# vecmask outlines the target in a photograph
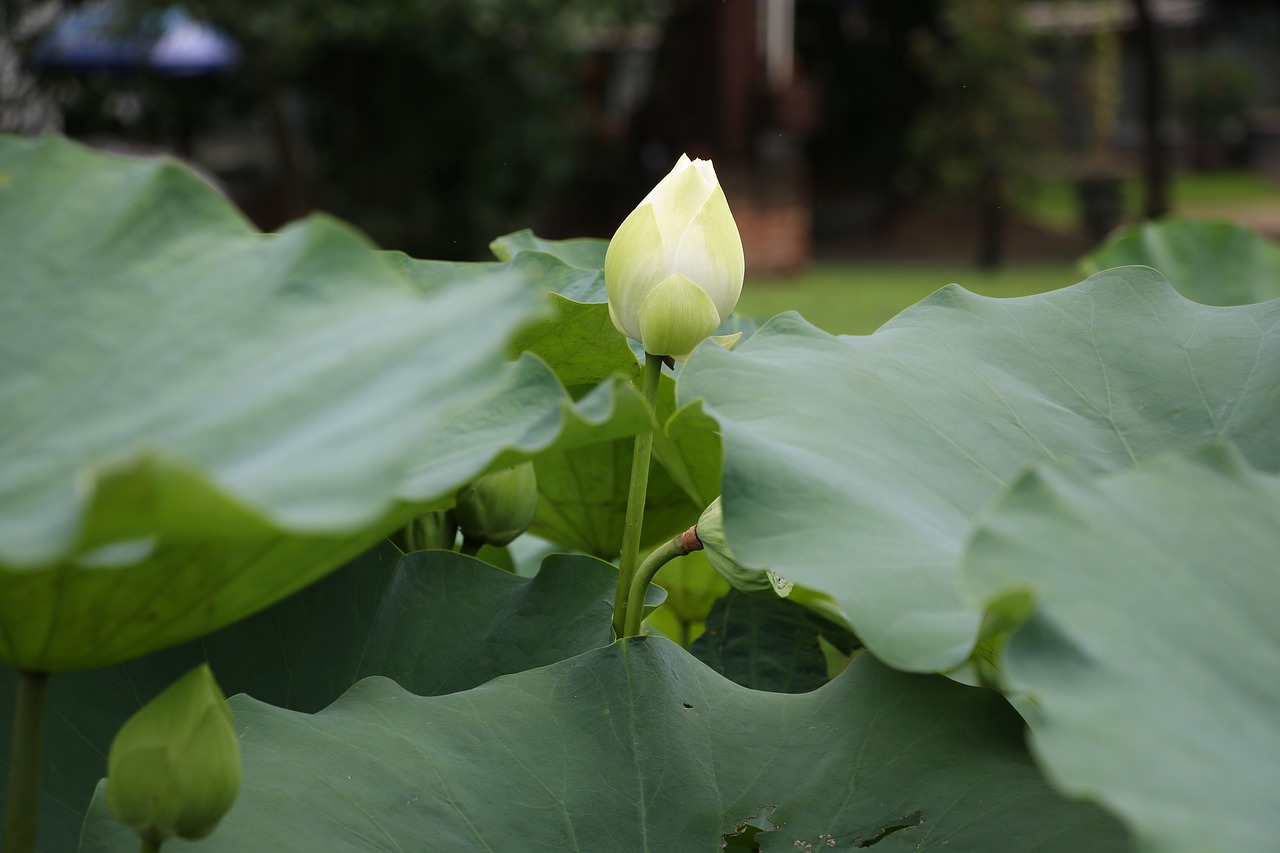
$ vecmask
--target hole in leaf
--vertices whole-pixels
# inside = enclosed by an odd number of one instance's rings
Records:
[[[770,815],[776,810],[776,806],[766,806],[737,824],[734,831],[723,835],[721,849],[745,853],[745,851],[759,851],[757,836],[761,834],[773,831],[777,828],[770,819]]]
[[[866,839],[860,837],[853,840],[853,848],[858,849],[869,847],[878,843],[893,833],[918,826],[924,823],[922,812],[918,811],[904,816],[883,829],[873,837]]]

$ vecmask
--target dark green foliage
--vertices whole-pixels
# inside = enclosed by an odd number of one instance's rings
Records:
[[[310,713],[325,708],[363,677],[388,676],[418,695],[439,695],[468,689],[503,674],[546,665],[606,644],[612,639],[609,627],[615,573],[611,567],[587,557],[552,556],[534,580],[522,579],[461,555],[442,551],[419,552],[402,558],[395,548],[386,543],[301,592],[256,615],[203,638],[116,666],[62,674],[52,680],[41,819],[42,851],[72,850],[95,784],[106,771],[105,753],[112,736],[128,716],[194,665],[208,660],[226,695],[244,693],[278,707]],[[0,667],[0,729],[7,732],[11,723],[16,670]],[[8,766],[7,754],[0,753],[0,769]]]
[[[946,0],[941,9],[942,25],[939,34],[920,31],[909,48],[933,93],[916,118],[909,138],[914,182],[962,195],[978,192],[996,174],[1003,180],[1029,179],[1053,137],[1054,117],[1050,102],[1036,86],[1044,68],[1024,19],[1024,8],[1020,0]]]
[[[590,119],[583,109],[583,66],[589,55],[585,38],[592,27],[652,16],[648,0],[611,0],[604,2],[541,0],[383,0],[354,4],[322,0],[284,0],[265,4],[249,0],[211,0],[190,4],[193,11],[222,26],[244,45],[247,60],[240,76],[267,111],[279,110],[294,96],[302,109],[301,135],[276,141],[293,147],[302,185],[295,203],[323,208],[356,222],[380,243],[423,257],[466,259],[481,257],[490,236],[529,223],[550,190],[566,179],[582,154]]]
[[[820,617],[799,604],[772,594],[754,595],[732,590],[714,604],[706,620],[706,630],[692,645],[690,651],[714,670],[743,686],[769,692],[800,693],[816,689],[828,681],[828,667],[819,640],[821,636],[845,653],[858,646],[857,640],[845,630]]]
[[[525,233],[496,242],[499,264],[424,263],[378,254],[344,228],[322,219],[269,238],[251,233],[223,202],[174,167],[86,155],[63,142],[0,142],[0,342],[0,396],[21,429],[0,443],[0,652],[11,666],[53,674],[44,784],[21,772],[15,789],[44,795],[44,851],[74,850],[76,822],[117,722],[193,661],[212,661],[231,700],[245,771],[241,797],[200,851],[424,849],[550,851],[891,849],[1119,851],[1135,845],[1161,853],[1264,849],[1280,832],[1270,801],[1280,779],[1275,737],[1280,468],[1280,301],[1217,308],[1188,302],[1150,268],[1114,268],[1070,289],[1017,300],[986,299],[949,286],[866,337],[832,338],[792,314],[773,319],[735,350],[702,346],[649,405],[627,384],[636,362],[600,304],[567,298],[597,296],[599,243],[541,241]],[[723,488],[725,550],[753,571],[775,570],[788,599],[716,595],[691,569],[664,576],[685,600],[674,623],[686,638],[705,619],[699,654],[744,687],[658,636],[611,640],[614,568],[586,556],[548,556],[536,578],[521,578],[451,552],[380,550],[268,611],[252,615],[425,509],[446,510],[459,485],[526,458],[579,482],[556,501],[563,541],[616,526],[616,443],[651,428],[667,483],[648,498],[694,514]],[[1188,257],[1144,243],[1188,281],[1269,268],[1269,245],[1232,268],[1197,258],[1242,245],[1231,234],[1207,230]],[[136,851],[138,839],[108,816],[100,798],[88,807],[80,853]],[[871,647],[825,684],[855,640],[813,614],[856,629]],[[1004,692],[963,686],[977,641],[985,675]],[[17,727],[12,764],[32,766],[33,729]],[[13,826],[29,829],[38,807],[13,796]],[[551,287],[546,311],[530,323],[530,297]]]
[[[996,692],[960,686],[941,676],[906,676],[864,654],[826,688],[803,695],[783,695],[747,690],[724,679],[663,638],[626,639],[554,665],[500,678],[476,690],[437,697],[415,697],[387,679],[367,679],[314,717],[283,711],[242,696],[231,700],[245,757],[245,784],[237,806],[215,833],[192,850],[207,853],[286,850],[362,853],[371,849],[513,853],[714,853],[725,836],[763,815],[778,828],[755,836],[764,852],[843,849],[880,837],[898,838],[917,849],[989,853],[1016,838],[1014,849],[1050,853],[1078,851],[1085,836],[1091,853],[1118,853],[1126,847],[1122,828],[1093,805],[1063,800],[1044,783],[1023,744],[1022,721]],[[98,798],[87,819],[81,853],[134,853],[136,841],[120,835]]]

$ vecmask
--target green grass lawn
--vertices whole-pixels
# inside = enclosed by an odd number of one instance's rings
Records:
[[[974,270],[962,264],[927,266],[868,264],[817,265],[803,275],[790,278],[750,278],[745,284],[738,307],[739,311],[763,320],[793,309],[816,326],[834,334],[869,334],[900,311],[950,283],[956,283],[975,293],[996,297],[1022,296],[1069,286],[1083,278],[1072,264],[1046,263],[1029,265],[1016,265],[992,272]]]
[[[1011,265],[994,272],[977,270],[965,264],[864,263],[817,264],[804,274],[789,278],[748,278],[738,310],[762,320],[793,309],[819,327],[834,334],[868,334],[907,307],[949,283],[957,283],[974,292],[992,297],[1015,297],[1052,290],[1079,282],[1083,277],[1072,263],[1057,262]],[[1175,212],[1181,215],[1228,219],[1242,212],[1280,209],[1280,184],[1244,170],[1207,173],[1179,173],[1172,186]],[[1078,227],[1078,209],[1073,185],[1065,179],[1046,184],[1038,195],[1020,205],[1023,215],[1044,226],[1070,229]],[[1136,178],[1125,182],[1126,210],[1136,216],[1141,206],[1141,188]]]
[[[1214,172],[1183,172],[1175,174],[1170,191],[1174,214],[1212,218],[1226,215],[1234,209],[1270,205],[1280,205],[1280,184],[1245,169]],[[1026,198],[1019,201],[1018,206],[1031,221],[1050,228],[1069,229],[1078,226],[1079,208],[1074,184],[1066,178],[1047,182]],[[1137,176],[1124,180],[1123,189],[1126,215],[1131,218],[1140,215],[1142,204],[1142,186]]]

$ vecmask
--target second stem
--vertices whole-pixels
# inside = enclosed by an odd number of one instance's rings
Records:
[[[623,636],[636,636],[640,635],[644,614],[645,594],[650,583],[661,567],[674,559],[703,548],[697,535],[696,525],[671,540],[655,548],[640,565],[632,579],[627,613]]]
[[[631,584],[637,568],[653,441],[653,430],[646,430],[636,435],[620,557],[619,576],[613,616],[614,631],[620,637],[625,636],[626,620]],[[642,380],[642,396],[656,416],[656,404],[663,359],[646,352]]]
[[[4,824],[3,853],[30,853],[35,850],[37,820],[40,798],[40,775],[42,759],[43,734],[49,675],[45,673],[22,670],[19,675],[14,722],[7,810]]]

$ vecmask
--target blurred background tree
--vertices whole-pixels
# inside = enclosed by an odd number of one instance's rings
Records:
[[[808,0],[797,5],[796,50],[821,90],[821,130],[811,138],[806,152],[813,179],[816,237],[835,240],[845,233],[863,231],[883,232],[907,200],[899,177],[908,161],[904,140],[931,85],[924,72],[911,55],[910,46],[922,34],[936,31],[940,0],[916,0],[907,4],[898,0]]]
[[[1015,186],[1034,181],[1052,154],[1057,130],[1056,114],[1041,82],[1045,69],[1027,24],[1022,0],[945,0],[941,9],[941,25],[937,32],[919,31],[911,49],[931,92],[909,129],[907,176],[913,187],[975,200],[980,222],[977,263],[985,268],[999,265],[1003,255],[1003,226]]]
[[[582,164],[596,126],[582,95],[584,75],[590,73],[587,41],[602,31],[657,19],[662,12],[659,0],[368,0],[358,3],[324,0],[193,0],[185,5],[192,14],[225,30],[242,48],[242,65],[238,72],[194,94],[192,81],[175,81],[167,95],[179,101],[200,100],[205,108],[263,126],[269,145],[273,187],[240,200],[257,222],[270,228],[317,207],[358,223],[380,244],[427,257],[466,259],[482,256],[490,238],[551,214],[535,209]],[[137,14],[166,8],[171,0],[132,0]]]
[[[898,255],[918,260],[976,256],[986,265],[1032,257],[1072,258],[1137,210],[1131,198],[1135,175],[1146,177],[1147,216],[1169,209],[1167,185],[1179,166],[1230,164],[1263,172],[1280,168],[1280,61],[1268,36],[1280,22],[1273,0],[1087,0],[380,0],[0,0],[0,128],[31,134],[52,128],[95,146],[141,153],[172,151],[205,171],[260,227],[270,230],[313,210],[326,210],[354,223],[382,245],[426,257],[483,258],[494,235],[529,226],[550,237],[606,236],[681,152],[712,159],[730,195],[754,273],[796,273],[811,259]],[[239,59],[195,75],[141,61],[52,64],[39,60],[40,45],[83,13],[133,14],[115,28],[130,39],[186,7],[187,18],[217,25]],[[1073,184],[1105,177],[1107,215],[1082,217]]]
[[[37,0],[0,0],[0,132],[33,135],[59,128],[59,114],[56,100],[41,85],[36,75],[23,66],[23,59],[34,39],[56,14],[56,8],[46,7],[42,10]]]
[[[1188,134],[1192,146],[1192,164],[1199,168],[1221,168],[1228,165],[1238,165],[1243,158],[1242,149],[1247,137],[1248,112],[1259,82],[1257,70],[1244,59],[1227,51],[1219,49],[1207,51],[1175,66],[1173,70],[1173,89],[1177,111],[1187,118]]]

